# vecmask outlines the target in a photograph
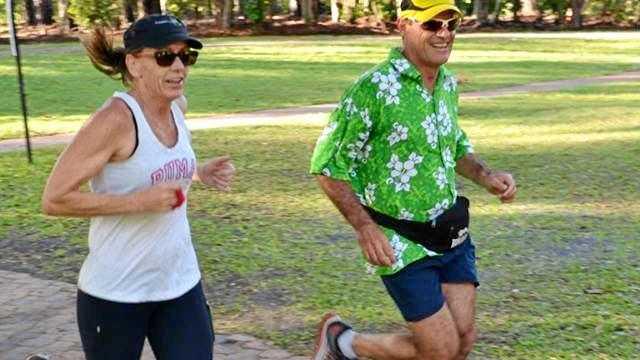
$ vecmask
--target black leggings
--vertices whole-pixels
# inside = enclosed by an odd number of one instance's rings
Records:
[[[77,303],[77,317],[84,352],[87,360],[139,360],[146,337],[148,339],[157,360],[176,360],[180,359],[201,360],[211,360],[213,356],[214,331],[211,316],[200,282],[193,289],[178,298],[172,300],[131,304],[108,301],[97,298],[78,290]]]

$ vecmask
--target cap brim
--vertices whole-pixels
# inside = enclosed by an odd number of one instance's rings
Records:
[[[439,14],[446,11],[450,10],[456,12],[458,16],[463,16],[462,12],[454,5],[450,4],[441,4],[443,5],[438,5],[425,10],[406,10],[402,12],[400,17],[403,18],[413,19],[420,22],[424,22],[428,21],[432,19]]]
[[[198,40],[190,36],[182,34],[174,34],[176,35],[171,35],[164,38],[156,38],[153,44],[149,44],[144,47],[162,48],[167,46],[173,43],[180,42],[185,42],[189,48],[198,49],[198,50],[203,48],[203,44]]]
[[[203,48],[203,44],[198,40],[190,36],[181,35],[177,35],[175,36],[169,37],[167,43],[164,45],[169,45],[169,44],[182,41],[186,43],[189,47],[194,49],[198,49],[198,50]]]

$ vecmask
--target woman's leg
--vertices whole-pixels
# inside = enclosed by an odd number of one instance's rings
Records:
[[[211,360],[213,356],[213,350],[214,334],[211,317],[201,285],[199,282],[193,289],[176,299],[159,303],[151,318],[148,335],[149,341],[157,360],[180,360],[184,359],[197,360]]]
[[[77,301],[77,317],[83,349],[87,360],[139,360],[143,348],[147,325],[152,306],[151,304],[131,304],[108,301],[97,298],[78,290]]]

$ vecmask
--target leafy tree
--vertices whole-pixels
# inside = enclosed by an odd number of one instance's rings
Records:
[[[77,22],[84,26],[107,25],[112,26],[116,23],[120,10],[118,5],[119,4],[109,0],[73,0],[69,8],[69,12]]]
[[[565,17],[568,9],[570,5],[569,0],[543,0],[540,4],[541,10],[546,11],[550,11],[556,18],[556,24],[565,24]]]
[[[246,18],[253,22],[254,24],[258,24],[263,22],[265,18],[265,13],[266,1],[262,0],[244,0],[244,13]]]

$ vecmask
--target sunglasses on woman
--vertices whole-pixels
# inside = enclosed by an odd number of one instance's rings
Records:
[[[445,28],[452,32],[456,30],[460,24],[460,18],[456,17],[444,20],[440,19],[432,19],[422,23],[421,27],[425,30],[433,32],[437,32],[444,28]]]
[[[198,52],[193,50],[186,50],[176,53],[166,50],[156,51],[153,55],[157,64],[162,67],[167,67],[171,66],[174,62],[176,58],[180,59],[184,66],[191,66],[195,64],[197,60],[198,56]]]

